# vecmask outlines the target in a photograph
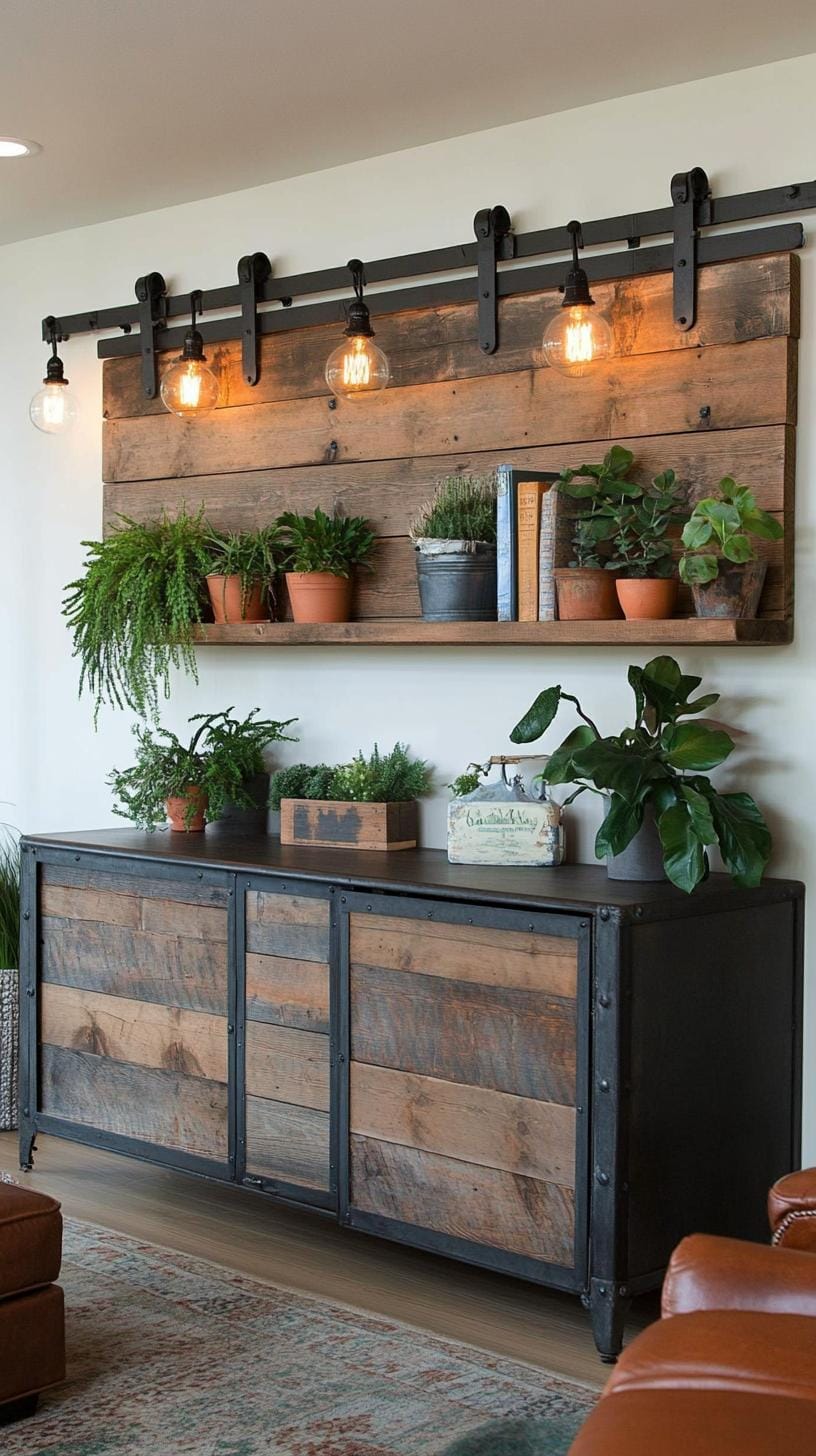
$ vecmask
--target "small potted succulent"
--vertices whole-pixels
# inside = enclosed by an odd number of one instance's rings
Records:
[[[411,758],[406,745],[398,742],[389,753],[381,754],[376,744],[371,754],[358,753],[350,763],[336,766],[298,764],[273,774],[270,786],[270,805],[281,812],[281,843],[352,849],[391,850],[415,848],[418,832],[417,798],[429,791],[431,774],[427,763]]]
[[[680,561],[680,579],[691,587],[696,616],[711,618],[754,618],[757,614],[767,569],[767,560],[760,556],[751,537],[774,541],[783,537],[783,526],[776,518],[758,507],[753,493],[730,477],[721,479],[718,497],[708,497],[697,502],[683,531],[682,542],[687,549]]]
[[[666,619],[672,617],[677,603],[678,581],[669,531],[687,520],[687,488],[679,484],[673,470],[669,469],[655,477],[651,484],[639,487],[636,494],[624,496],[601,509],[615,525],[611,539],[611,555],[606,564],[606,569],[616,574],[616,592],[626,618],[632,620]]]
[[[280,539],[279,527],[272,525],[252,531],[224,534],[212,531],[208,539],[211,561],[206,581],[215,622],[219,624],[266,621],[270,618],[269,605],[272,582],[277,569],[276,548]]]
[[[338,513],[329,516],[318,507],[312,516],[285,511],[277,520],[283,534],[283,559],[294,622],[311,623],[344,622],[350,620],[354,568],[365,564],[374,546],[374,536],[365,517],[346,517]]]
[[[699,716],[719,700],[716,692],[692,698],[702,679],[682,672],[674,658],[660,655],[642,667],[631,665],[627,676],[635,697],[634,722],[616,735],[603,735],[576,698],[555,685],[542,691],[510,734],[513,743],[526,744],[537,740],[550,726],[562,701],[573,703],[582,721],[551,755],[541,777],[548,784],[578,785],[566,803],[588,790],[603,796],[606,813],[595,840],[595,857],[606,860],[609,878],[636,880],[668,879],[688,894],[709,874],[709,849],[716,845],[736,884],[749,887],[758,885],[773,848],[770,832],[753,798],[745,792],[719,792],[707,775],[730,755],[735,744],[727,731]]]
[[[417,574],[422,616],[429,621],[496,620],[497,610],[496,541],[496,477],[495,472],[482,475],[461,474],[448,476],[439,481],[432,499],[422,507],[409,528],[417,552]]]
[[[563,620],[607,620],[619,618],[621,614],[613,575],[607,570],[608,544],[615,531],[615,524],[608,511],[608,507],[639,494],[640,488],[627,478],[633,462],[633,453],[620,446],[613,446],[600,463],[582,465],[576,469],[568,468],[562,471],[556,488],[576,503],[572,536],[573,558],[567,567],[556,567],[553,573],[556,585],[559,618]]]

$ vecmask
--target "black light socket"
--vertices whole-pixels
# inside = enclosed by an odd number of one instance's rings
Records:
[[[344,334],[348,336],[354,336],[373,337],[375,332],[371,324],[369,310],[363,299],[364,277],[364,266],[361,260],[352,258],[347,265],[352,275],[352,280],[355,293],[355,298],[346,310],[347,324]]]
[[[579,240],[582,247],[581,223],[571,220],[567,229],[572,239],[573,254],[572,265],[566,275],[562,307],[585,306],[594,306],[595,302],[590,293],[587,273],[580,265],[578,254]]]

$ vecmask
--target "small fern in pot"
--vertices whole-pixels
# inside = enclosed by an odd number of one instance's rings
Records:
[[[212,559],[206,579],[215,623],[255,622],[269,620],[269,605],[273,579],[278,568],[277,552],[280,542],[280,529],[276,524],[253,531],[226,533],[213,532],[207,537]]]
[[[311,516],[286,511],[277,520],[284,536],[283,558],[290,601],[295,622],[327,623],[349,621],[351,613],[354,569],[366,564],[374,546],[374,536],[365,517],[346,517],[339,513],[329,516],[318,507]]]

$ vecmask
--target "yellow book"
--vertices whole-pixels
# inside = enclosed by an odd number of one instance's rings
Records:
[[[545,481],[519,482],[517,490],[517,527],[518,621],[539,621],[539,540],[542,494],[549,487]]]

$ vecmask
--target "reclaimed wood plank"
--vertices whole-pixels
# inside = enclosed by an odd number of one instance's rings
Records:
[[[248,1095],[246,1102],[247,1172],[267,1178],[277,1179],[317,1190],[328,1190],[330,1186],[330,1142],[328,1114],[314,1109],[291,1106]]]
[[[40,890],[40,914],[80,921],[91,921],[200,939],[227,942],[227,918],[222,908],[157,897],[147,897],[94,887],[83,889],[47,883]]]
[[[478,1243],[567,1267],[574,1263],[574,1204],[572,1191],[555,1184],[451,1159],[432,1153],[355,1135],[351,1136],[351,1203],[358,1209]]]
[[[41,1039],[49,1044],[135,1064],[225,1083],[227,1079],[227,1025],[225,1017],[124,998],[46,982],[41,989]]]
[[[122,997],[226,1015],[227,951],[225,942],[214,943],[132,930],[123,927],[47,916],[41,920],[41,975],[43,980]]]
[[[226,910],[228,903],[228,891],[224,886],[203,883],[185,878],[171,879],[134,874],[124,867],[122,872],[103,871],[91,865],[81,866],[45,863],[40,866],[41,885],[88,889],[99,893],[111,892],[124,896],[167,898],[188,904],[218,906]]]
[[[267,954],[307,961],[327,962],[329,950],[329,901],[321,898],[252,891],[248,891],[246,897],[246,934],[247,950],[252,953]]]
[[[495,1091],[352,1061],[350,1069],[350,1129],[353,1134],[440,1154],[471,1164],[493,1168],[575,1188],[576,1109]]]
[[[227,1162],[227,1087],[223,1084],[162,1069],[138,1067],[87,1052],[44,1044],[41,1049],[41,1104],[43,1113],[102,1130],[181,1150],[213,1160]]]
[[[351,1052],[354,1060],[574,1107],[576,1096],[576,1002],[516,988],[486,986],[428,975],[366,967],[351,962]]]
[[[322,1111],[329,1112],[329,1040],[328,1035],[251,1020],[246,1026],[246,1084],[248,1093],[258,1097]]]
[[[330,991],[328,964],[249,952],[246,956],[246,1015],[249,1020],[272,1023],[318,1032],[328,1032]]]
[[[364,411],[355,400],[338,399],[333,410],[325,399],[303,399],[214,411],[194,432],[180,431],[171,414],[104,422],[103,428],[103,478],[108,481],[175,477],[312,464],[435,455],[460,451],[506,450],[526,446],[688,432],[700,428],[700,407],[707,406],[712,429],[796,423],[796,342],[783,336],[709,348],[613,359],[583,380],[581,390],[555,370],[542,369],[388,389],[367,399]]]
[[[227,916],[220,908],[191,905],[181,901],[146,897],[141,904],[141,929],[154,932],[226,944],[227,938]]]
[[[437,922],[424,922],[401,917],[354,913],[350,916],[349,933],[350,956],[352,963],[393,970],[412,972],[499,987],[514,987],[575,999],[577,984],[577,944],[574,939],[540,935],[530,932]]]
[[[657,621],[564,621],[529,623],[439,623],[410,618],[393,620],[370,619],[341,624],[296,624],[289,622],[203,627],[197,635],[200,644],[284,648],[290,646],[342,644],[365,645],[411,644],[425,646],[599,646],[678,646],[703,645],[734,646],[777,646],[793,641],[793,620],[769,617],[737,620],[680,617]]]
[[[702,267],[698,276],[698,306],[695,327],[683,334],[674,325],[671,273],[593,284],[593,296],[614,330],[616,354],[623,356],[686,349],[798,332],[798,257],[788,252]],[[507,372],[542,364],[541,345],[545,328],[563,299],[557,289],[502,298],[499,302],[500,350],[486,357],[480,346],[476,303],[444,305],[376,317],[377,340],[389,356],[394,384],[400,386],[434,380]],[[220,379],[220,408],[326,394],[325,360],[338,341],[338,326],[335,322],[260,337],[260,378],[253,388],[244,382],[240,340],[208,346],[209,363]],[[138,357],[106,360],[103,367],[103,411],[108,419],[159,414],[161,400],[145,398]],[[176,350],[159,355],[160,375],[174,363]]]

